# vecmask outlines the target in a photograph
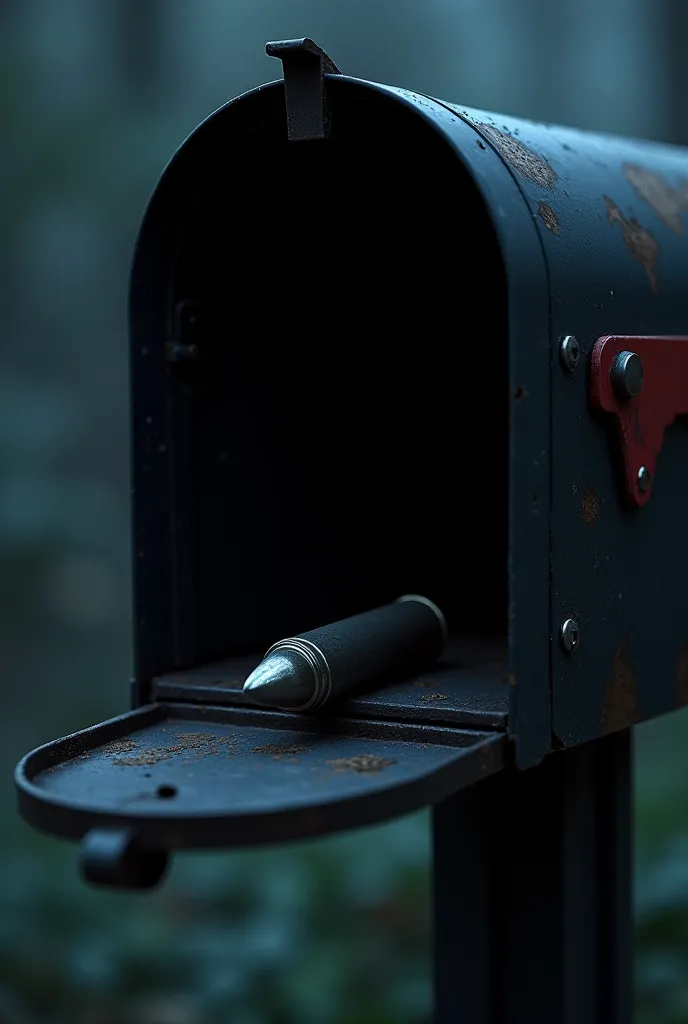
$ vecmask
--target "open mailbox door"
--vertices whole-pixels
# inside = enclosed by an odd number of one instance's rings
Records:
[[[685,639],[675,615],[661,616],[633,569],[634,600],[627,594],[628,554],[644,543],[656,558],[667,555],[688,502],[680,434],[652,464],[652,500],[625,501],[624,478],[606,401],[633,402],[640,396],[594,384],[593,348],[603,336],[620,339],[614,358],[642,336],[662,335],[676,353],[686,322],[681,231],[688,160],[682,151],[468,111],[410,92],[345,77],[310,39],[268,45],[283,60],[285,78],[240,97],[215,112],[185,141],[162,175],[144,217],[133,265],[130,301],[136,661],[132,711],[28,753],[16,770],[20,812],[32,826],[82,842],[84,872],[91,881],[132,887],[156,884],[172,849],[267,843],[367,824],[438,802],[511,764],[513,772],[537,764],[554,748],[573,746],[688,701],[688,685],[675,683]],[[445,653],[432,669],[308,715],[259,709],[246,702],[241,685],[274,641],[374,607],[408,592],[427,594],[444,610],[452,635]],[[650,616],[664,659],[659,679],[652,654],[635,649],[638,624]],[[677,585],[684,568],[667,559],[665,586]]]

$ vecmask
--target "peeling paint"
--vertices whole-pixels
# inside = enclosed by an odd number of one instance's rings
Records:
[[[541,202],[538,208],[538,214],[541,219],[550,232],[556,235],[559,235],[559,222],[556,213],[549,203]]]
[[[553,188],[557,180],[557,174],[547,161],[539,154],[530,149],[519,140],[505,132],[501,131],[495,126],[477,122],[476,126],[498,151],[509,165],[519,174],[537,185],[547,188]]]
[[[628,659],[627,649],[628,641],[625,637],[614,652],[610,677],[606,685],[602,713],[603,730],[605,734],[612,733],[631,726],[642,720],[642,715],[639,709],[635,675]]]
[[[628,163],[623,166],[624,175],[641,198],[648,203],[667,227],[676,234],[683,235],[685,231],[682,216],[688,209],[688,183],[684,182],[679,188],[674,188],[659,175],[652,171],[637,164]]]
[[[616,223],[620,224],[625,244],[633,259],[644,267],[651,287],[654,292],[658,292],[658,284],[656,272],[656,262],[660,252],[660,248],[653,235],[634,218],[626,218],[617,205],[611,198],[605,195],[604,200],[609,222],[612,226]]]
[[[587,488],[582,495],[580,514],[584,521],[588,525],[593,525],[597,518],[599,510],[599,500],[595,491],[593,488]]]
[[[676,689],[676,703],[679,708],[688,705],[688,643],[680,649],[676,665],[675,683]]]

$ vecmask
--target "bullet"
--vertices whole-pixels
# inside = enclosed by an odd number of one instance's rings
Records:
[[[244,683],[243,691],[250,700],[260,705],[292,711],[312,711],[335,699],[373,689],[424,670],[436,660],[443,650],[447,634],[446,622],[443,613],[432,601],[420,595],[408,594],[392,603],[278,642],[270,647],[260,664]]]

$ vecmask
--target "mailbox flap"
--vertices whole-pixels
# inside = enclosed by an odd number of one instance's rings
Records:
[[[147,706],[37,748],[22,760],[16,770],[20,812],[30,824],[49,833],[74,839],[105,830],[133,837],[141,851],[248,845],[313,836],[382,821],[434,803],[504,767],[506,734],[419,724],[306,716],[241,708],[159,703]]]

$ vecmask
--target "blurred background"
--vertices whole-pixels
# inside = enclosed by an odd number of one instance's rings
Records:
[[[0,349],[0,669],[4,698],[0,726],[0,1024],[203,1024],[232,1019],[232,1024],[402,1024],[429,1020],[428,820],[426,814],[346,837],[255,853],[178,857],[169,883],[153,896],[108,895],[90,890],[77,879],[76,848],[36,835],[16,817],[10,772],[17,758],[34,745],[127,709],[130,668],[130,593],[126,301],[129,260],[143,206],[165,161],[198,121],[233,95],[281,75],[280,65],[264,56],[265,40],[311,34],[347,74],[400,85],[469,105],[579,126],[688,143],[688,4],[680,0],[220,0],[0,0],[0,119],[3,141],[0,169]],[[688,1023],[688,709],[637,729],[636,924],[638,1021],[659,1024]]]

